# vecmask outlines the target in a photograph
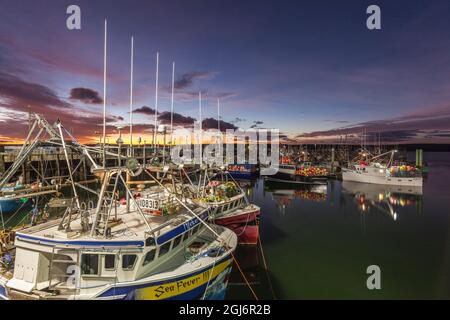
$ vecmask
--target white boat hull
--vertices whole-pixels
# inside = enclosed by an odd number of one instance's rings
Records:
[[[342,177],[343,181],[351,181],[365,183],[378,184],[387,185],[408,186],[423,187],[423,177],[389,177],[383,174],[375,174],[372,172],[365,172],[343,169],[342,173]]]

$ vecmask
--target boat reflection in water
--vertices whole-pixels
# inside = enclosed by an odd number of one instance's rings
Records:
[[[277,205],[281,213],[285,214],[286,208],[291,207],[292,203],[295,199],[299,199],[304,201],[317,202],[325,202],[327,198],[327,185],[309,185],[297,186],[292,190],[289,185],[278,183],[269,183],[265,182],[264,190],[270,192],[273,200]]]
[[[422,196],[423,194],[422,187],[406,186],[395,186],[371,184],[367,184],[355,182],[350,182],[344,181],[342,184],[343,193],[351,194],[354,198],[359,210],[362,212],[368,212],[371,208],[387,213],[394,220],[398,220],[398,212],[399,208],[410,206],[415,206],[418,212],[422,212]]]
[[[229,278],[228,284],[232,286],[246,286],[247,284],[242,276],[241,271],[245,274],[246,278],[250,285],[261,285],[261,269],[262,263],[260,257],[260,250],[259,246],[245,246],[239,245],[235,255],[236,260],[239,262],[240,269],[235,265],[236,269],[232,269]]]

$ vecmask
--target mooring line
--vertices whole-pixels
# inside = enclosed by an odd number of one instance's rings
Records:
[[[263,261],[264,267],[266,272],[266,276],[268,280],[273,299],[275,300],[277,299],[275,294],[270,276],[266,261],[265,256],[262,245],[261,238],[260,236],[259,239],[259,245]]]

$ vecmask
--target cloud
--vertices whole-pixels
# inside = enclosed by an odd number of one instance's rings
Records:
[[[94,132],[100,128],[103,122],[103,114],[78,108],[67,102],[59,98],[55,92],[48,87],[35,83],[26,81],[17,76],[5,73],[0,71],[0,114],[0,135],[6,137],[12,141],[23,140],[28,128],[28,112],[31,111],[44,116],[48,122],[53,123],[59,118],[66,129],[73,129],[74,134],[81,139],[86,139],[94,135]],[[111,115],[107,115],[106,119],[106,123],[110,125],[123,120],[123,117]]]
[[[42,105],[54,107],[66,108],[71,105],[63,101],[59,98],[53,90],[39,84],[27,82],[16,76],[4,72],[0,72],[0,96],[4,99],[6,99],[11,102],[6,104],[15,104],[14,108],[20,111],[27,110],[27,105]]]
[[[217,129],[218,127],[218,123],[217,119],[211,118],[205,118],[202,122],[202,128],[206,130],[211,129]],[[229,129],[236,130],[237,128],[234,124],[220,120],[220,129],[221,131],[225,131]]]
[[[215,72],[211,72],[205,71],[207,72],[199,71],[191,71],[193,72],[186,73],[176,80],[175,81],[175,89],[179,90],[186,89],[190,87],[191,87],[194,82],[194,81],[202,79],[210,79],[214,78],[217,73]]]
[[[173,124],[176,126],[190,126],[194,124],[195,120],[195,119],[189,116],[185,116],[181,114],[177,113],[173,113]],[[171,120],[171,113],[167,111],[163,111],[158,117],[158,120],[163,124],[170,124]]]
[[[234,124],[238,123],[246,121],[247,120],[242,118],[236,117],[235,119],[230,122]]]
[[[100,79],[103,77],[103,70],[89,57],[87,58],[79,53],[75,48],[79,42],[68,43],[63,41],[63,46],[61,46],[61,33],[59,36],[54,32],[45,32],[45,36],[43,33],[39,38],[45,46],[39,46],[34,43],[36,37],[30,40],[23,37],[18,37],[11,33],[0,34],[0,41],[3,47],[7,49],[9,56],[14,55],[14,59],[18,59],[28,62],[32,61],[33,65],[62,71],[72,75],[79,75],[92,77]],[[109,81],[118,79],[118,75],[109,72],[108,77]],[[33,29],[33,32],[26,35],[27,37],[31,34],[35,34]],[[85,38],[80,34],[81,38]],[[12,68],[8,68],[10,72]],[[68,46],[73,48],[68,49]]]
[[[155,114],[155,109],[152,108],[147,106],[143,106],[139,108],[133,110],[133,113],[137,113],[147,115],[154,116]]]
[[[446,137],[446,135],[439,135],[440,130],[450,130],[450,106],[441,106],[437,107],[424,107],[417,111],[414,111],[406,115],[390,119],[362,122],[351,126],[347,126],[320,131],[315,131],[308,133],[303,133],[296,136],[297,139],[338,140],[345,136],[360,139],[364,131],[369,137],[369,142],[380,135],[383,142],[392,142],[390,143],[418,140],[423,141],[428,139],[431,143],[433,138]]]
[[[255,128],[259,128],[260,126],[261,125],[265,123],[262,121],[253,121],[253,125],[250,126],[250,128],[255,129]]]
[[[327,122],[331,122],[341,124],[348,124],[351,122],[346,120],[340,120],[328,119],[323,121]]]
[[[80,88],[75,88],[71,89],[70,94],[70,98],[68,99],[74,100],[78,100],[88,104],[99,104],[103,103],[103,99],[100,97],[98,92],[94,90],[88,88],[84,88],[78,87]]]
[[[228,92],[223,92],[221,93],[216,93],[215,96],[220,99],[225,99],[237,96],[237,94],[236,93]]]

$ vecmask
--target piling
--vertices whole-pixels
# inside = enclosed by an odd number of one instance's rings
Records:
[[[6,170],[5,162],[4,159],[4,155],[2,154],[0,154],[0,173],[4,173]]]
[[[335,151],[334,147],[332,147],[331,152],[331,172],[334,173],[334,167],[335,155]]]

